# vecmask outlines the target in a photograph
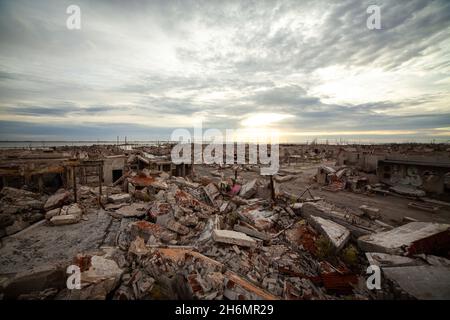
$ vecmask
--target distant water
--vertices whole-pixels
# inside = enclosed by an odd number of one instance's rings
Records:
[[[56,147],[71,146],[81,146],[104,145],[117,145],[117,141],[0,141],[0,149],[31,149]],[[129,141],[126,145],[122,142],[119,143],[120,147],[129,150],[134,145],[148,146],[157,145],[159,142],[157,141]],[[159,143],[164,143],[162,141]]]

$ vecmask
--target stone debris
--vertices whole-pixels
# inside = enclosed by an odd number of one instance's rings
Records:
[[[51,224],[56,226],[61,225],[78,223],[82,218],[83,210],[77,203],[66,206],[59,209],[54,209],[46,213],[46,219],[50,221]]]
[[[358,245],[362,250],[370,252],[378,252],[392,254],[397,254],[401,255],[405,253],[409,255],[419,253],[431,253],[435,250],[450,250],[450,225],[444,224],[421,222],[412,222],[388,231],[387,231],[360,237],[358,240]]]
[[[97,255],[89,256],[78,255],[74,260],[75,264],[79,266],[81,270],[81,290],[65,290],[59,294],[59,299],[74,300],[105,300],[107,296],[120,282],[123,271],[114,260],[106,257]]]
[[[45,211],[48,211],[57,208],[62,207],[63,205],[68,203],[70,197],[70,193],[64,190],[61,190],[56,193],[48,198],[44,206]]]
[[[78,223],[81,219],[81,216],[72,214],[65,214],[67,215],[63,215],[55,216],[50,219],[50,223],[55,226],[62,225]]]
[[[302,159],[312,166],[284,168],[272,177],[259,176],[260,165],[237,166],[225,165],[176,165],[169,160],[170,148],[162,146],[135,146],[125,152],[114,147],[101,151],[96,147],[79,159],[75,180],[71,178],[73,161],[61,171],[65,182],[51,190],[37,192],[5,186],[0,193],[0,237],[16,234],[25,240],[30,226],[39,220],[48,231],[70,233],[73,228],[82,228],[99,218],[104,229],[93,235],[93,245],[77,252],[72,263],[81,269],[81,290],[67,290],[65,269],[71,261],[63,260],[58,268],[41,271],[32,270],[30,274],[0,274],[0,295],[10,298],[33,299],[201,299],[266,300],[365,299],[403,297],[419,299],[448,298],[448,283],[450,239],[448,224],[417,221],[414,211],[396,220],[386,218],[390,213],[377,199],[386,196],[404,200],[406,209],[410,207],[422,214],[437,212],[434,207],[447,208],[444,202],[428,204],[418,178],[413,171],[399,183],[372,183],[373,177],[349,162],[353,158],[342,155],[353,152],[339,150],[336,165],[330,162],[326,152],[313,147],[306,153],[285,155],[286,161]],[[368,265],[378,265],[389,282],[375,294],[364,287]],[[347,206],[339,205],[339,197],[351,193],[365,198]],[[107,174],[99,181],[100,165]],[[78,248],[75,240],[70,244]]]
[[[420,260],[414,259],[408,257],[388,254],[375,252],[367,252],[366,255],[368,261],[370,265],[376,265],[380,267],[391,267],[410,266],[422,264]]]
[[[257,179],[254,179],[249,182],[241,186],[241,188],[238,195],[244,199],[248,199],[252,197],[257,191]]]
[[[115,204],[120,203],[128,202],[132,199],[131,198],[130,194],[113,194],[109,196],[108,197],[108,201]]]
[[[312,216],[311,214],[310,219],[312,225],[316,226],[316,229],[320,231],[324,235],[328,238],[328,240],[332,243],[336,250],[336,251],[340,251],[346,244],[350,237],[350,233],[348,229],[330,220],[324,219],[320,217]]]
[[[115,211],[113,208],[110,213],[113,217],[118,218],[144,217],[142,216],[146,215],[146,205],[142,203],[133,203],[131,204],[118,207]]]
[[[239,246],[250,247],[254,247],[258,244],[255,240],[243,233],[229,230],[221,230],[215,229],[212,234],[212,237],[214,241],[222,243],[230,244],[234,244]]]
[[[383,267],[383,274],[391,281],[398,285],[402,291],[406,292],[411,297],[421,300],[450,300],[450,267],[423,265],[421,266]]]

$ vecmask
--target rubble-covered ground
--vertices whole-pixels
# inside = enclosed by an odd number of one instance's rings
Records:
[[[83,185],[78,188],[78,202],[74,203],[73,191],[62,189],[51,195],[44,195],[21,189],[6,187],[1,190],[0,228],[2,233],[0,253],[0,272],[1,296],[5,299],[313,299],[427,299],[450,298],[450,224],[450,208],[443,206],[437,214],[409,208],[410,199],[376,194],[372,192],[328,191],[313,180],[319,165],[311,165],[283,167],[270,183],[270,177],[260,176],[258,166],[231,167],[197,165],[191,178],[171,177],[166,173],[147,170],[126,173],[119,185],[104,187],[101,197],[96,185]],[[380,266],[382,273],[380,289],[370,290],[366,282],[369,276],[366,272],[369,265]],[[76,265],[81,273],[81,289],[67,289],[69,265]]]

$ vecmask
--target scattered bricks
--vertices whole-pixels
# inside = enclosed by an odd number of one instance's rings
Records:
[[[233,272],[229,270],[225,272],[225,284],[224,297],[231,300],[277,300],[278,298],[253,284]]]
[[[253,239],[249,237],[245,234],[244,233],[227,230],[219,230],[215,229],[217,230],[213,230],[212,235],[214,241],[229,244],[233,244],[246,247],[255,247],[258,243]]]
[[[172,206],[168,203],[157,201],[155,201],[151,206],[149,210],[148,211],[148,215],[149,215],[151,219],[157,219],[158,216],[160,216],[168,214],[172,212]]]
[[[165,224],[165,227],[170,230],[182,235],[184,235],[188,234],[190,230],[188,227],[184,226],[178,222],[173,219],[169,219]]]
[[[154,236],[156,238],[160,238],[161,234],[164,230],[164,228],[159,225],[143,220],[139,221],[137,221],[130,224],[131,234],[132,238],[140,237],[144,239],[147,242],[150,236]]]

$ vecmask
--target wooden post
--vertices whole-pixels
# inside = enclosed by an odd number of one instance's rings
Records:
[[[42,193],[44,190],[44,184],[43,180],[42,175],[39,175],[38,178],[38,187],[39,193]]]
[[[271,200],[274,201],[275,201],[275,193],[274,186],[273,175],[270,175],[270,182],[271,196]]]
[[[76,177],[75,166],[72,166],[72,172],[73,186],[74,198],[74,202],[77,203],[77,192]]]
[[[102,196],[102,188],[103,170],[103,166],[101,165],[98,166],[99,187],[99,194],[98,201],[99,207],[102,207],[102,202],[101,204]]]
[[[63,175],[63,185],[64,189],[68,189],[68,175],[67,168],[68,167],[64,166],[64,171],[62,177]]]

